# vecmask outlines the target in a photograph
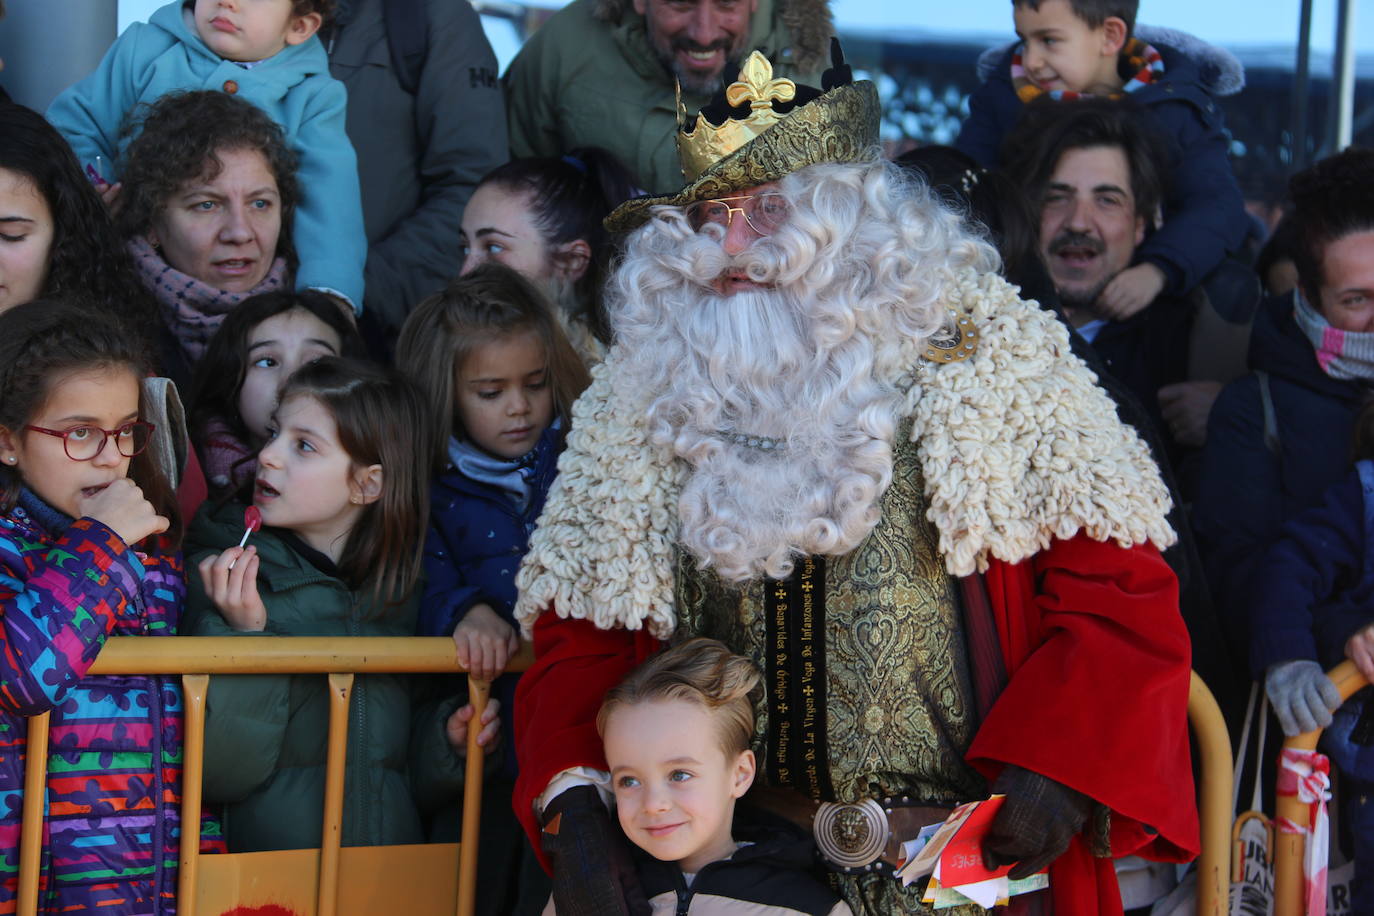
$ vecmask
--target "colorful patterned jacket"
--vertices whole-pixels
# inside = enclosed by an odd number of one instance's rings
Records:
[[[0,913],[15,912],[28,717],[50,710],[50,745],[39,913],[119,915],[175,913],[182,767],[182,694],[177,680],[163,677],[86,675],[108,635],[173,636],[185,594],[180,552],[143,556],[134,552],[110,529],[88,517],[73,522],[26,492],[19,506],[0,519],[0,857]]]

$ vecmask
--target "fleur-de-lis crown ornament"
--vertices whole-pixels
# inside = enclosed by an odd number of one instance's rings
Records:
[[[876,89],[869,80],[854,81],[836,41],[831,42],[832,67],[824,73],[819,90],[775,75],[772,63],[757,50],[745,59],[737,76],[690,124],[679,93],[677,105],[679,118],[678,147],[687,187],[676,193],[644,196],[623,203],[604,222],[610,231],[629,231],[650,220],[654,206],[683,206],[699,200],[714,199],[781,179],[803,167],[822,163],[863,161],[879,156],[878,135],[880,108]]]
[[[678,133],[678,148],[684,176],[689,182],[695,180],[713,164],[741,147],[780,121],[783,116],[774,111],[773,102],[791,102],[796,96],[796,84],[787,78],[774,78],[772,65],[762,53],[754,50],[740,68],[738,79],[725,89],[725,99],[732,108],[749,103],[750,115],[743,119],[725,118],[721,125],[713,125],[703,112],[693,129]],[[679,124],[686,123],[686,113],[678,93]]]

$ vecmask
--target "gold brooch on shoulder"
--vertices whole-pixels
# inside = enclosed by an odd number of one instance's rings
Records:
[[[975,353],[979,342],[979,333],[971,318],[951,310],[949,322],[926,341],[926,347],[922,354],[925,359],[938,363],[951,363],[965,360]]]

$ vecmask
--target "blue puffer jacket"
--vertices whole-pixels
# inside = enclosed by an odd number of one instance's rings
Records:
[[[532,461],[531,494],[523,511],[517,506],[511,496],[487,484],[469,478],[451,465],[431,483],[431,524],[425,547],[426,589],[419,622],[419,636],[449,635],[472,607],[485,602],[514,628],[515,577],[557,471],[557,460],[564,447],[565,432],[561,424],[550,425],[528,457]],[[503,675],[493,684],[494,693],[501,701],[504,734],[513,735],[513,693],[519,675]],[[505,742],[508,770],[514,772],[513,740]]]
[[[1253,326],[1249,361],[1252,372],[1226,386],[1210,414],[1198,496],[1193,507],[1194,528],[1227,634],[1238,645],[1249,645],[1249,624],[1257,576],[1267,550],[1279,536],[1284,522],[1319,502],[1324,492],[1347,473],[1353,423],[1369,387],[1358,382],[1331,378],[1320,369],[1312,346],[1294,321],[1292,295],[1264,301]],[[1265,372],[1272,399],[1278,443],[1267,443],[1260,379],[1256,372]]]
[[[1345,659],[1344,645],[1353,634],[1374,622],[1374,461],[1365,460],[1327,491],[1323,503],[1303,512],[1284,526],[1283,535],[1266,555],[1257,585],[1251,663],[1255,677],[1262,679],[1270,665],[1295,659],[1316,660],[1328,669]],[[1342,772],[1366,781],[1374,779],[1374,717],[1369,690],[1359,691],[1342,705],[1322,736],[1322,749]],[[1366,869],[1370,862],[1356,865]]]
[[[1374,498],[1362,481],[1362,474],[1374,481],[1374,462],[1364,461],[1362,470],[1350,471],[1326,492],[1324,500],[1296,516],[1283,526],[1282,536],[1266,554],[1255,592],[1254,631],[1251,643],[1251,667],[1255,677],[1262,679],[1269,665],[1293,659],[1317,660],[1327,669],[1344,660],[1344,642],[1358,630],[1374,621],[1374,543],[1369,542],[1370,517],[1374,510]]]
[[[1232,55],[1179,31],[1139,26],[1135,35],[1158,50],[1165,66],[1163,78],[1130,94],[1130,99],[1148,112],[1153,130],[1167,138],[1170,146],[1169,191],[1164,208],[1164,224],[1138,247],[1135,261],[1154,263],[1167,273],[1166,291],[1179,296],[1194,288],[1221,263],[1226,254],[1241,247],[1252,227],[1228,157],[1230,141],[1215,96],[1237,93],[1244,85],[1243,67]],[[984,82],[969,98],[969,114],[954,145],[990,169],[1000,165],[1000,146],[1026,109],[1013,87],[1010,66],[1017,44],[984,52],[978,67]]]

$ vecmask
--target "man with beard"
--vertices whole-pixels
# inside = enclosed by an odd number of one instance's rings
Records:
[[[1177,582],[1157,551],[1175,537],[1165,521],[1169,499],[1146,449],[1070,351],[1065,327],[997,277],[995,251],[896,167],[877,158],[879,107],[875,89],[836,62],[819,91],[774,78],[766,59],[753,55],[732,85],[679,137],[687,189],[622,205],[607,226],[632,232],[608,297],[616,342],[575,411],[566,454],[520,575],[517,615],[534,639],[537,660],[516,693],[517,811],[551,863],[559,916],[637,912],[630,866],[598,792],[610,783],[593,721],[603,693],[664,640],[708,634],[753,659],[766,674],[755,744],[763,789],[745,797],[759,816],[786,817],[810,829],[848,904],[861,914],[926,913],[918,891],[893,880],[897,846],[959,803],[997,792],[1007,797],[982,846],[985,860],[1023,878],[1048,866],[1053,909],[1062,915],[1122,912],[1109,857],[1134,854],[1178,862],[1198,846],[1186,733],[1189,643],[1177,609]]]
[[[1163,195],[1163,176],[1159,169],[1166,160],[1158,140],[1146,131],[1142,117],[1119,104],[1089,101],[1038,107],[1007,142],[1009,172],[1024,188],[1040,214],[1040,247],[1064,310],[1079,334],[1092,344],[1110,373],[1133,393],[1161,434],[1169,434],[1170,457],[1177,460],[1180,446],[1201,446],[1208,412],[1221,384],[1190,381],[1190,341],[1206,295],[1200,288],[1181,296],[1163,292],[1142,310],[1123,317],[1101,303],[1101,294],[1119,273],[1136,263],[1137,249],[1153,228]],[[1210,355],[1219,362],[1225,362],[1220,353]]]
[[[511,156],[559,156],[578,146],[599,146],[614,152],[636,176],[639,187],[655,192],[677,189],[682,179],[674,138],[677,123],[676,86],[680,83],[683,103],[691,110],[699,109],[735,70],[747,52],[761,47],[776,63],[779,76],[813,80],[823,67],[831,25],[827,0],[575,0],[550,18],[524,45],[505,74]]]

